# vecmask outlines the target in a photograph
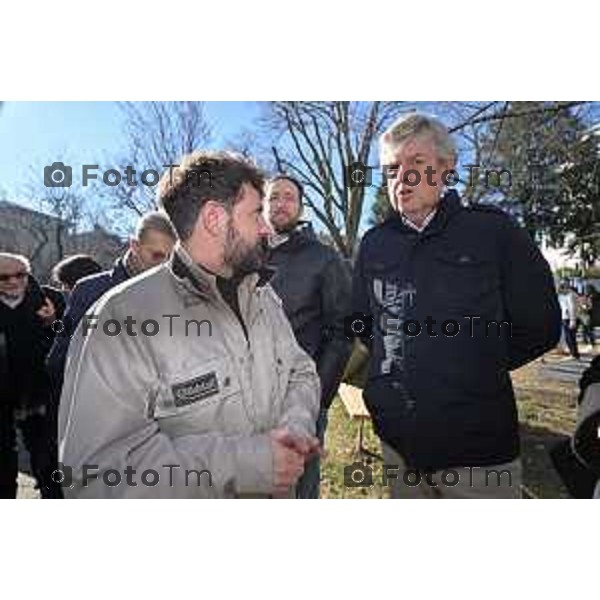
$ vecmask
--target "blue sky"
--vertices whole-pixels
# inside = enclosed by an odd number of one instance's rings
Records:
[[[25,204],[29,204],[28,189],[32,178],[39,178],[43,183],[43,167],[62,158],[73,166],[85,164],[96,164],[119,154],[125,143],[122,133],[123,115],[117,103],[109,102],[5,102],[0,113],[0,196]],[[234,136],[258,115],[259,107],[253,102],[206,102],[206,111],[214,132],[214,145],[219,147]]]
[[[95,194],[97,182],[93,182],[87,187],[81,187],[82,164],[115,165],[115,160],[124,155],[127,143],[123,133],[125,122],[124,112],[117,102],[5,102],[0,109],[0,199],[6,199],[38,210],[42,209],[39,198],[42,193],[33,190],[44,190],[44,167],[59,160],[73,167],[73,189],[82,192],[88,208],[100,198]],[[262,111],[261,102],[205,102],[205,110],[213,134],[212,147],[223,148],[245,130],[254,129]],[[121,212],[110,228],[118,227],[120,234],[130,230],[135,223],[136,215],[132,212]],[[310,210],[306,210],[306,217],[312,220],[318,231],[323,227]],[[369,213],[365,210],[363,216],[365,223]],[[91,226],[85,221],[80,224],[85,228]],[[107,214],[104,205],[100,205],[101,211]],[[151,165],[137,165],[144,168]],[[136,177],[139,181],[140,169]]]

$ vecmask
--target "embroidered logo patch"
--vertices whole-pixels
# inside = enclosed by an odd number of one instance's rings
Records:
[[[218,393],[219,387],[215,371],[209,373],[185,382],[180,383],[172,386],[172,390],[174,398],[175,406],[180,407],[194,403]]]

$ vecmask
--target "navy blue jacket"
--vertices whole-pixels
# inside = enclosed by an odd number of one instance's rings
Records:
[[[69,297],[63,320],[64,329],[55,335],[55,339],[47,358],[47,366],[51,376],[55,392],[58,396],[62,387],[65,366],[70,340],[76,329],[79,322],[93,304],[106,292],[130,277],[123,263],[123,259],[119,258],[112,269],[83,278],[77,283]]]
[[[366,233],[359,249],[353,284],[354,310],[373,317],[369,378],[363,394],[379,436],[398,451],[413,468],[432,469],[492,465],[514,460],[519,454],[518,420],[515,399],[509,372],[542,355],[558,343],[560,332],[560,312],[550,268],[528,233],[497,208],[480,205],[463,207],[456,192],[451,191],[441,200],[436,216],[421,234],[405,225],[398,214]]]

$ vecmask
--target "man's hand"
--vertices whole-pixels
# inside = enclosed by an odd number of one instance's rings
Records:
[[[51,325],[55,320],[56,314],[56,310],[54,305],[50,299],[46,297],[44,304],[36,313],[46,327]]]
[[[273,496],[280,498],[289,496],[290,489],[294,486],[304,470],[304,455],[292,448],[285,442],[288,431],[281,429],[271,431],[271,442],[273,454],[274,471],[273,482]]]
[[[322,455],[323,453],[319,439],[315,437],[309,437],[301,436],[292,432],[285,428],[279,428],[272,431],[272,437],[288,448],[295,451],[303,456],[305,461],[317,455]]]

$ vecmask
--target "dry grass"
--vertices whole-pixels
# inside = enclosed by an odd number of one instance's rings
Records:
[[[522,453],[526,491],[537,497],[548,498],[566,498],[567,494],[553,468],[548,455],[548,449],[564,435],[572,432],[575,424],[577,390],[575,385],[543,377],[540,373],[541,361],[537,361],[513,373],[513,381],[517,395],[521,427]],[[380,462],[374,460],[374,487],[344,487],[343,470],[357,459],[356,448],[358,424],[350,420],[340,400],[336,398],[332,406],[326,438],[327,456],[323,462],[321,494],[323,498],[381,498],[387,496],[387,489],[381,487]],[[366,422],[364,428],[365,445],[372,451],[380,452],[379,440],[373,432],[370,422]]]

